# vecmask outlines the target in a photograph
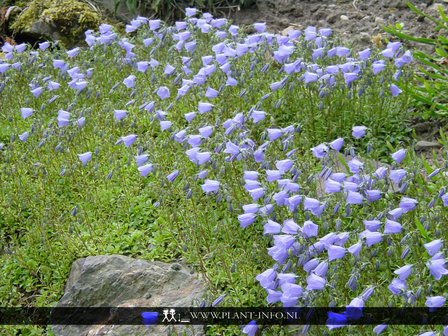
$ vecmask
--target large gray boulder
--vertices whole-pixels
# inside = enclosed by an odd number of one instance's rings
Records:
[[[57,307],[188,307],[197,306],[202,299],[206,288],[205,283],[196,275],[191,273],[185,266],[176,263],[150,262],[118,255],[103,255],[79,259],[73,263],[70,275],[66,285],[65,293],[59,302]],[[180,335],[203,335],[203,326],[175,326],[155,325],[151,327],[127,325],[53,325],[52,330],[56,336],[90,336],[109,335],[113,336],[130,335],[161,335],[166,336],[169,330],[174,328]]]

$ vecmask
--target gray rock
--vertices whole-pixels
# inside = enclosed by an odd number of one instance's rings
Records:
[[[380,24],[378,25],[383,25],[385,24],[385,20],[384,19],[380,17],[376,17],[375,19],[375,23]]]
[[[118,255],[104,255],[79,259],[73,263],[70,275],[66,285],[65,293],[58,303],[57,307],[186,307],[197,306],[204,294],[206,286],[202,280],[195,275],[191,275],[189,270],[177,263],[171,264],[160,262],[150,262]],[[203,326],[175,326],[155,325],[148,328],[144,326],[114,325],[99,324],[94,326],[60,325],[52,326],[52,330],[56,336],[131,335],[167,335],[169,329],[174,330],[181,334],[185,332],[188,335],[203,335]]]
[[[131,22],[129,21],[136,17],[136,14],[132,14],[131,12],[126,5],[126,1],[121,1],[119,5],[118,6],[116,13],[116,17],[120,20],[124,22]],[[93,0],[93,2],[102,8],[108,11],[111,17],[113,15],[115,11],[115,4],[116,0]],[[138,8],[135,10],[138,11]]]
[[[415,150],[418,151],[430,150],[435,149],[441,148],[442,146],[443,145],[438,142],[420,141],[418,141],[415,146]]]
[[[58,27],[51,23],[44,22],[43,20],[37,20],[31,24],[29,28],[24,30],[22,33],[33,37],[36,39],[42,39],[55,41],[60,40],[62,36]]]
[[[438,20],[440,19],[439,7],[440,5],[446,14],[447,11],[447,6],[446,4],[438,3],[434,3],[426,8],[424,11],[424,13]]]

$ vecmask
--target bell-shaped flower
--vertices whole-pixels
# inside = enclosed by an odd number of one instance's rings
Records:
[[[196,174],[197,177],[199,178],[197,179],[204,180],[208,173],[208,170],[204,170]]]
[[[373,202],[381,198],[381,192],[378,190],[365,190],[365,194],[366,198],[369,202]]]
[[[208,152],[199,152],[201,153],[197,153],[196,158],[198,164],[201,165],[206,162],[210,160],[211,156],[212,155]]]
[[[443,241],[440,239],[438,239],[431,242],[424,244],[424,246],[430,256],[434,256],[442,247]]]
[[[281,137],[282,136],[282,132],[281,129],[270,129],[268,128],[267,130],[270,141],[273,141]]]
[[[392,220],[397,220],[401,217],[404,212],[402,208],[396,208],[392,210],[388,212],[388,213]]]
[[[359,139],[366,134],[367,127],[365,126],[354,126],[352,129],[352,136],[356,138],[357,139]]]
[[[246,191],[250,191],[255,189],[260,188],[260,183],[258,181],[254,180],[245,180],[246,184],[245,182],[244,188]]]
[[[199,110],[200,114],[203,114],[210,111],[212,109],[213,105],[209,103],[203,102],[199,102],[198,107],[198,112]]]
[[[48,83],[48,90],[52,91],[55,90],[59,89],[60,85],[60,84],[54,81],[51,81],[51,79]]]
[[[316,258],[314,258],[306,262],[303,266],[303,270],[308,273],[309,273],[316,268],[319,264],[319,260]]]
[[[203,141],[201,136],[199,135],[189,135],[188,138],[187,142],[193,147],[195,147],[199,146],[202,142]]]
[[[384,179],[386,175],[387,171],[387,168],[385,167],[379,167],[375,172],[374,174],[378,177],[379,180]]]
[[[402,91],[396,84],[391,84],[390,87],[390,91],[393,97],[397,97]]]
[[[325,261],[321,261],[314,270],[313,273],[318,276],[321,277],[325,277],[326,274],[328,270],[328,263]]]
[[[389,176],[389,177],[394,183],[398,184],[406,175],[407,171],[403,169],[399,169],[397,170],[391,170]]]
[[[330,146],[334,151],[339,152],[340,150],[344,144],[344,140],[343,138],[339,138],[329,143]]]
[[[405,292],[407,288],[407,286],[406,281],[395,278],[391,281],[393,282],[388,286],[388,289],[395,295],[399,295]]]
[[[354,173],[358,173],[363,169],[363,165],[364,165],[361,161],[356,158],[354,158],[347,163],[349,167],[350,172]]]
[[[219,93],[218,91],[212,88],[208,87],[206,92],[205,95],[208,99],[211,99],[217,97]]]
[[[348,191],[348,194],[346,199],[346,203],[349,204],[361,204],[363,201],[363,197],[360,193],[352,191]]]
[[[42,87],[38,87],[32,90],[31,91],[31,92],[35,98],[38,98],[41,94],[43,92],[43,88]]]
[[[239,153],[240,152],[240,148],[232,142],[229,140],[226,144],[226,150],[225,148],[224,153],[232,154],[235,155]]]
[[[323,290],[325,286],[326,282],[327,281],[323,278],[317,275],[312,273],[311,275],[307,277],[307,285],[306,289],[309,290]]]
[[[291,234],[297,234],[299,229],[300,229],[299,225],[295,223],[293,219],[288,219],[283,222],[283,227],[281,231],[284,233]]]
[[[206,126],[199,128],[199,130],[198,130],[200,134],[203,138],[208,138],[213,132],[213,127],[211,126]]]
[[[387,219],[386,218],[386,223],[384,229],[384,234],[395,234],[401,232],[401,224],[395,221],[394,221]]]
[[[132,75],[131,75],[127,77],[123,80],[123,84],[128,88],[133,88],[135,85],[136,76]]]
[[[327,248],[327,249],[329,260],[330,261],[338,259],[343,258],[345,254],[345,248],[339,246],[333,245],[332,245]]]
[[[287,199],[289,195],[287,191],[285,190],[281,190],[281,191],[274,194],[272,198],[273,198],[278,206],[282,206],[286,205],[286,199]]]
[[[418,201],[414,199],[406,197],[403,197],[400,202],[399,206],[405,213],[410,211],[416,208]]]
[[[27,131],[23,133],[18,136],[19,138],[22,142],[26,142],[29,137],[29,132]]]
[[[20,109],[22,118],[25,119],[31,116],[32,114],[33,116],[33,109],[31,108],[22,108]]]
[[[434,296],[432,297],[426,297],[426,300],[425,304],[427,307],[434,308],[442,307],[445,303],[446,301],[445,297],[441,296]]]
[[[348,248],[347,249],[348,252],[355,256],[357,256],[360,252],[362,248],[362,244],[358,242]]]
[[[184,116],[186,119],[189,124],[195,117],[196,115],[196,112],[190,112],[185,114],[184,115]]]
[[[171,121],[167,121],[164,120],[160,121],[160,126],[162,131],[169,129],[172,125]]]
[[[266,179],[269,183],[270,182],[277,180],[281,178],[281,172],[278,170],[266,170]]]
[[[170,97],[170,93],[169,88],[165,86],[161,86],[160,88],[159,86],[157,93],[159,97],[163,100],[164,100]]]
[[[206,179],[204,184],[201,185],[202,190],[205,192],[206,192],[207,195],[212,192],[216,192],[218,191],[220,186],[220,182],[219,181]]]
[[[380,324],[382,325],[377,325],[377,326],[373,328],[373,332],[377,335],[381,334],[387,327],[389,325],[385,324]]]
[[[244,180],[257,180],[258,176],[258,172],[256,171],[244,171],[244,175],[243,176]]]
[[[266,113],[262,111],[258,111],[254,110],[253,112],[252,110],[251,117],[253,121],[255,125],[256,124],[261,121],[265,119],[266,117]]]
[[[414,265],[405,265],[394,271],[394,274],[398,275],[400,280],[406,280],[412,272],[412,266]]]
[[[283,303],[283,307],[290,307],[295,306],[298,302],[299,297],[302,295],[303,290],[301,286],[293,283],[284,283],[281,287],[283,294],[281,298],[281,302]]]
[[[263,197],[265,192],[263,188],[257,188],[255,189],[249,191],[249,192],[253,200],[255,201],[262,197]]]
[[[149,164],[143,165],[138,167],[138,170],[141,174],[144,177],[150,173],[153,169],[153,166],[150,162]]]
[[[50,45],[51,44],[47,41],[46,41],[39,43],[39,46],[40,50],[45,51]]]
[[[341,183],[331,180],[333,179],[329,179],[325,181],[324,185],[325,189],[325,193],[329,194],[330,193],[336,193],[340,192],[342,187]]]
[[[276,166],[277,168],[280,172],[282,174],[286,173],[292,167],[293,163],[293,161],[289,159],[284,159],[286,160],[281,160],[276,162]]]
[[[264,235],[269,234],[276,234],[280,233],[281,229],[281,225],[278,223],[269,219],[268,220],[266,224],[264,224]]]
[[[440,280],[443,276],[448,274],[448,270],[445,267],[445,263],[447,262],[443,259],[437,259],[433,260],[429,260],[426,264],[430,271],[430,273],[436,280]]]
[[[367,246],[369,247],[378,243],[382,240],[382,236],[384,236],[379,232],[373,232],[366,230],[362,232],[359,235],[360,238],[365,238]]]
[[[318,232],[318,225],[309,220],[307,221],[305,221],[303,226],[301,230],[303,236],[306,238],[317,236]]]
[[[282,292],[273,290],[271,289],[266,289],[266,290],[268,293],[268,295],[266,299],[267,303],[270,303],[268,304],[279,302],[282,296]]]
[[[302,199],[302,195],[294,195],[285,200],[285,202],[288,206],[289,210],[292,212],[294,212],[299,204],[301,203]]]
[[[84,126],[86,118],[85,120],[85,117],[82,117],[80,118],[76,121],[76,125],[80,128],[82,128]]]
[[[87,163],[92,157],[92,152],[85,152],[87,153],[79,154],[78,153],[78,157],[81,162],[82,162],[82,163],[84,167]]]
[[[135,134],[131,134],[131,135],[121,137],[122,140],[125,146],[128,148],[136,141],[137,137]]]
[[[114,116],[117,121],[119,121],[127,115],[127,111],[125,110],[114,110]]]
[[[328,151],[328,147],[324,144],[321,144],[315,147],[311,148],[311,150],[314,156],[319,159],[323,158],[323,157],[327,156]]]
[[[58,113],[57,122],[58,120],[58,127],[60,127],[67,126],[69,123],[69,119],[71,114],[69,112],[61,110],[59,110]]]
[[[167,178],[169,182],[173,182],[179,174],[179,170],[176,170],[174,171],[167,176]]]
[[[249,336],[255,336],[257,332],[258,328],[258,325],[257,325],[255,320],[253,320],[250,322],[244,327],[242,331],[243,333],[248,335]]]
[[[365,224],[365,229],[369,231],[373,232],[377,231],[380,227],[381,226],[381,222],[378,220],[363,220],[364,226]]]
[[[401,149],[391,154],[393,160],[398,164],[403,160],[406,154],[406,150],[405,149]]]

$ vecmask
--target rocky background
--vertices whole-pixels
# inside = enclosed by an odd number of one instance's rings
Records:
[[[209,10],[216,16],[226,16],[239,25],[249,25],[255,22],[267,22],[269,31],[279,32],[291,26],[303,29],[310,25],[331,28],[337,36],[341,37],[343,43],[347,43],[360,48],[369,46],[372,42],[372,36],[385,35],[381,25],[403,23],[404,31],[414,36],[422,36],[431,37],[434,33],[435,24],[429,19],[419,16],[408,8],[405,0],[259,0],[245,2],[244,8],[236,5],[220,6]],[[183,18],[183,7],[160,8],[155,12],[151,0],[139,1],[134,11],[130,10],[122,0],[115,9],[115,0],[3,0],[0,5],[0,41],[34,42],[44,40],[61,40],[66,44],[73,45],[82,40],[84,30],[95,29],[100,22],[108,21],[122,26],[137,15],[153,17],[162,12],[165,16],[161,18],[168,22]],[[439,17],[438,10],[439,5],[446,9],[448,0],[411,0],[412,4],[425,13],[434,17]],[[187,0],[184,7],[191,5]]]

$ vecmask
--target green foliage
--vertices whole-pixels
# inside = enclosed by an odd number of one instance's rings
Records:
[[[395,26],[391,24],[387,27],[383,26],[383,29],[393,35],[402,39],[424,44],[430,46],[434,46],[435,51],[431,55],[417,49],[412,55],[421,63],[419,67],[421,74],[415,77],[416,83],[405,88],[415,100],[418,106],[426,111],[420,115],[426,119],[430,117],[446,118],[448,115],[448,98],[447,100],[448,89],[448,18],[443,10],[442,5],[439,5],[440,18],[434,18],[422,12],[409,2],[406,1],[410,9],[419,15],[424,17],[434,22],[437,26],[434,30],[438,33],[436,38],[417,37],[409,35],[402,31],[401,26]]]
[[[381,57],[377,50],[362,66],[362,76],[350,86],[345,85],[343,73],[338,73],[328,95],[320,97],[319,82],[302,83],[301,74],[293,74],[284,81],[284,88],[271,89],[270,84],[283,80],[282,65],[273,60],[271,46],[232,60],[233,76],[238,78],[238,85],[225,87],[226,76],[218,70],[207,78],[210,87],[223,89],[215,100],[206,98],[205,87],[192,86],[187,97],[176,96],[183,74],[181,56],[191,57],[189,66],[194,74],[204,66],[201,56],[211,55],[210,47],[221,40],[192,28],[197,47],[193,54],[172,49],[174,41],[168,33],[160,40],[145,24],[141,30],[129,35],[123,40],[84,49],[75,57],[68,57],[65,49],[34,53],[35,60],[30,62],[30,53],[14,54],[23,71],[8,71],[1,79],[0,141],[5,145],[0,151],[0,178],[4,197],[0,198],[0,244],[3,248],[0,262],[0,301],[8,305],[54,305],[60,298],[73,261],[82,257],[101,254],[120,254],[152,260],[173,261],[181,258],[202,274],[210,287],[206,299],[208,304],[224,294],[223,306],[266,306],[266,292],[254,278],[275,263],[265,250],[272,245],[272,235],[264,235],[265,215],[259,216],[254,223],[242,229],[237,218],[243,211],[241,206],[254,202],[244,187],[243,170],[257,170],[269,198],[279,191],[277,183],[264,183],[265,170],[251,159],[227,160],[223,152],[215,151],[216,145],[245,136],[255,142],[265,143],[268,128],[302,127],[300,134],[288,132],[288,150],[298,149],[291,155],[301,194],[318,198],[323,191],[319,181],[323,169],[350,170],[341,152],[339,163],[329,157],[320,162],[313,157],[309,148],[338,137],[346,138],[346,148],[356,147],[365,153],[367,141],[375,150],[366,154],[369,158],[387,160],[390,150],[396,150],[400,141],[405,140],[408,96],[392,97],[390,90],[393,62],[386,60],[384,72],[374,75],[371,63]],[[404,246],[397,237],[369,250],[387,261],[378,264],[369,256],[360,262],[353,256],[332,261],[330,280],[342,287],[337,293],[329,286],[317,294],[314,303],[324,305],[333,302],[342,306],[365,289],[348,290],[345,285],[351,276],[351,266],[361,267],[359,284],[370,284],[373,275],[378,287],[391,279],[392,270],[401,266],[400,254],[386,255],[388,248],[401,252]],[[391,200],[397,204],[401,195],[388,192],[390,181],[379,181],[376,186],[386,197],[373,204],[354,205],[348,215],[326,213],[319,221],[319,232],[354,231],[350,243],[358,242],[358,233],[363,230],[361,220],[392,208]],[[213,138],[203,139],[201,150],[210,152],[213,160],[204,164],[209,171],[207,178],[220,180],[222,196],[204,194],[196,174],[199,167],[185,156],[186,145],[170,140],[174,133],[185,128],[190,136],[204,125],[215,125]],[[435,234],[436,221],[446,222],[447,215],[440,201],[431,209],[422,207],[403,216],[412,244],[414,261],[423,263],[417,252],[422,243],[447,234],[444,226]],[[410,171],[408,195],[426,205],[443,184],[445,175],[440,174],[427,184],[423,169],[428,165],[410,152],[401,165]],[[342,57],[312,59],[313,43],[301,37],[291,58],[325,67],[347,61]],[[81,73],[92,71],[87,79],[90,86],[77,92],[68,85],[69,75],[54,68],[51,59],[63,59],[69,68],[79,67]],[[162,64],[143,73],[135,69],[122,47],[124,41],[133,43],[136,60],[157,59]],[[154,101],[156,108],[166,111],[173,127],[161,132],[159,120],[143,109],[149,101]],[[265,149],[266,163],[273,167],[286,151],[279,140],[273,140]],[[42,78],[49,76],[62,84],[56,93],[46,90],[37,98],[30,93],[28,84],[47,85]],[[239,113],[244,115],[245,128],[228,135],[219,124]],[[144,178],[140,175],[134,161],[137,154],[145,153],[156,169]],[[200,114],[188,125],[183,115],[198,109],[199,101],[211,101],[214,106],[212,112]],[[261,333],[271,336],[297,334],[301,328],[288,329],[278,326],[264,326]],[[240,333],[240,327],[207,326],[207,334],[232,336]],[[307,220],[303,212],[290,213],[285,206],[274,210],[279,219],[289,216],[301,224]],[[73,120],[69,125],[58,127],[57,110],[69,108]],[[6,327],[4,333],[20,332],[27,335],[37,335],[47,332],[41,328],[18,328]],[[350,137],[352,126],[363,124],[369,127],[368,135],[359,140]],[[387,305],[390,294],[385,285],[378,289],[377,302],[369,301],[371,305]],[[390,326],[388,335],[405,335],[419,332],[418,328]],[[138,133],[137,143],[129,148],[115,142],[123,136]],[[253,124],[249,112],[253,109],[266,111],[266,119]],[[329,210],[337,203],[345,204],[345,195],[338,193],[328,197]],[[93,158],[85,167],[80,163],[77,154],[92,150]],[[136,74],[136,88],[126,88],[122,81],[128,74]],[[26,142],[11,138],[31,128],[35,130]],[[20,109],[25,106],[34,108],[33,118],[21,118]],[[167,85],[171,96],[163,100],[156,94],[159,87]],[[170,62],[180,77],[165,75],[163,65]],[[127,116],[118,122],[113,115],[113,109],[127,109]],[[320,335],[327,331],[324,326],[312,326],[309,335]],[[309,275],[296,264],[291,269],[302,280]],[[175,169],[182,170],[177,179],[169,183],[165,177]],[[150,47],[144,47],[140,41],[150,35],[157,41]],[[356,326],[335,335],[360,334]],[[82,115],[87,120],[81,128],[74,120]],[[317,238],[304,239],[298,236],[297,241],[304,245]],[[408,75],[404,70],[400,84],[407,85]],[[288,172],[283,175],[293,180],[295,173]],[[366,165],[366,172],[373,174],[374,168]],[[325,53],[334,46],[330,43],[325,46]],[[425,222],[416,219],[428,215]],[[165,25],[160,32],[169,32]]]

